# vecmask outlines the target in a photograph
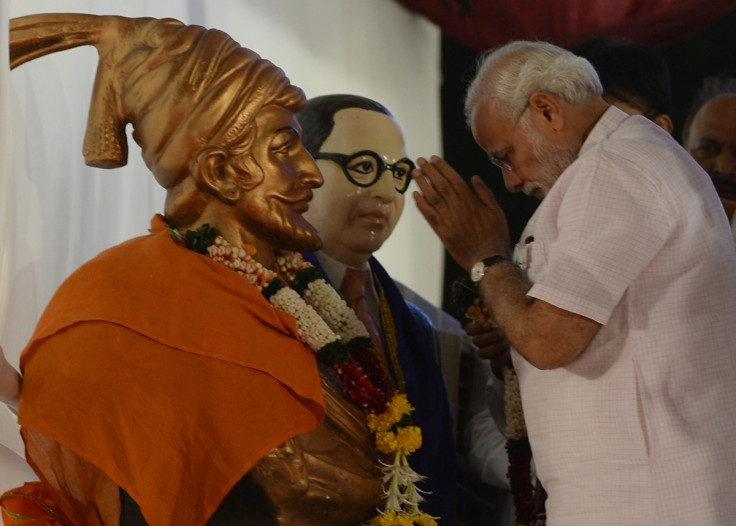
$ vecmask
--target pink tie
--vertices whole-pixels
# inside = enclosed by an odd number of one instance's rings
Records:
[[[366,285],[368,278],[368,270],[360,270],[346,269],[345,275],[343,280],[342,287],[347,304],[354,310],[358,318],[362,321],[373,341],[379,358],[384,365],[386,360],[381,333],[369,311],[366,298]]]

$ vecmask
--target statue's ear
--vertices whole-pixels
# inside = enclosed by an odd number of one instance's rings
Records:
[[[231,204],[237,202],[243,190],[241,178],[231,161],[231,157],[221,148],[210,147],[202,150],[198,153],[192,165],[192,172],[201,185],[224,201]]]

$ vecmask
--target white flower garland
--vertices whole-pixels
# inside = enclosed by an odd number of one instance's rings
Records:
[[[299,337],[315,354],[328,345],[337,341],[349,342],[358,337],[371,338],[364,325],[335,289],[321,277],[309,283],[301,295],[291,288],[283,287],[269,297],[270,304],[276,309],[292,315],[296,320]],[[382,463],[385,504],[384,510],[379,510],[380,514],[371,524],[388,524],[385,520],[396,521],[397,525],[405,524],[407,520],[414,520],[422,524],[436,524],[433,518],[420,511],[419,503],[424,500],[415,484],[424,478],[411,468],[404,452],[396,451],[393,464]],[[224,264],[245,278],[261,292],[279,275],[268,269],[252,258],[252,254],[242,248],[234,247],[218,234],[213,244],[207,248],[208,255],[214,260]],[[278,272],[291,284],[296,277],[296,273],[307,266],[299,253],[284,253],[277,257],[275,264]]]
[[[352,309],[348,307],[346,303],[336,290],[323,279],[318,279],[311,282],[303,294],[304,301],[315,309],[332,330],[336,332],[343,340],[350,341],[357,337],[369,337],[368,331]]]
[[[291,314],[297,320],[297,329],[301,340],[313,351],[318,351],[328,344],[340,339],[340,336],[336,334],[316,311],[301,298],[297,292],[290,288],[284,287],[269,298],[271,305],[278,310]]]

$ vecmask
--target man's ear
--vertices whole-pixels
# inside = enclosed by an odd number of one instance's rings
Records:
[[[560,131],[563,127],[564,123],[564,115],[562,110],[562,106],[558,98],[549,94],[541,92],[535,92],[530,96],[529,101],[530,110],[537,118],[541,118],[541,122],[556,131]]]
[[[666,114],[659,114],[652,119],[655,123],[661,127],[666,131],[671,134],[673,133],[674,125],[670,117]]]
[[[209,147],[198,152],[192,164],[192,172],[200,184],[227,203],[234,203],[239,199],[243,190],[238,172],[234,168],[229,155],[222,148]]]

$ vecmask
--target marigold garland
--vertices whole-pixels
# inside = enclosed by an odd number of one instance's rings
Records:
[[[345,392],[366,411],[367,425],[376,438],[376,449],[386,454],[394,453],[394,463],[382,465],[385,505],[378,516],[366,523],[371,526],[436,526],[436,519],[421,511],[419,504],[424,500],[415,484],[425,478],[419,475],[410,467],[407,456],[422,446],[421,428],[413,424],[411,413],[414,409],[404,393],[396,392],[376,355],[372,341],[364,326],[335,289],[326,282],[319,271],[295,252],[280,252],[276,257],[275,271],[264,267],[252,257],[257,253],[254,246],[233,247],[207,224],[194,231],[188,231],[185,236],[169,226],[172,237],[186,243],[187,247],[231,268],[257,288],[276,309],[289,313],[296,319],[300,339],[314,351],[318,359],[333,368],[341,382]]]

